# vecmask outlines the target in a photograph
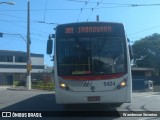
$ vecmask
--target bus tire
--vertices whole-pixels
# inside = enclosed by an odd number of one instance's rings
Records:
[[[113,103],[112,106],[115,107],[122,107],[120,106],[124,103]]]

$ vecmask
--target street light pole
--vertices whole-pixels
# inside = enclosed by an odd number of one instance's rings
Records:
[[[21,37],[26,43],[27,43],[26,39],[20,34],[7,33],[0,32],[0,37],[3,37],[3,35],[13,35]]]
[[[28,18],[27,21],[27,90],[31,90],[31,72],[30,74],[31,69],[31,65],[30,50],[30,43],[31,45],[30,36],[30,0],[28,0],[28,8],[27,13],[28,11],[27,18]]]
[[[30,46],[31,42],[30,37],[30,0],[28,0],[28,7],[27,14],[28,12],[27,17],[28,17],[27,20],[27,42],[26,40],[27,44],[27,90],[31,90],[31,71],[30,73],[31,69],[31,63],[30,50]],[[0,2],[0,4],[6,4],[13,5],[16,3],[12,2]],[[19,34],[14,34],[12,35],[17,35],[21,36],[24,40],[25,42],[25,39],[23,38],[24,37]],[[3,37],[3,33],[0,33],[0,37]]]
[[[0,2],[0,4],[4,4],[15,5],[15,3],[13,2]]]

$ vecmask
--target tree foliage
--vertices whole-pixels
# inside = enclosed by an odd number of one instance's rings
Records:
[[[150,36],[148,36],[139,40],[140,41],[137,41],[132,45],[134,53],[134,64],[136,64],[136,66],[141,67],[146,67],[155,68],[158,73],[160,73],[159,70],[160,72],[160,34],[154,33],[156,34],[154,34]]]

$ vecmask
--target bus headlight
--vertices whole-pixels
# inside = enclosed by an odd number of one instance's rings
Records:
[[[120,84],[121,87],[125,87],[126,86],[126,82],[124,81],[123,80]]]
[[[127,79],[125,79],[119,83],[115,89],[119,89],[123,88],[127,86]]]
[[[66,86],[66,84],[65,83],[61,83],[60,86],[61,88],[65,88]]]
[[[60,86],[62,89],[69,90],[69,86],[65,83],[64,82],[60,82]]]

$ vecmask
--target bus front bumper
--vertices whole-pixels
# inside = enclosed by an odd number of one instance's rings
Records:
[[[55,96],[57,105],[58,104],[73,104],[90,103],[130,103],[131,101],[131,91],[129,91],[128,92],[127,87],[117,90],[110,91],[98,92],[75,92],[67,91],[62,89],[58,89],[58,91],[55,91]]]

